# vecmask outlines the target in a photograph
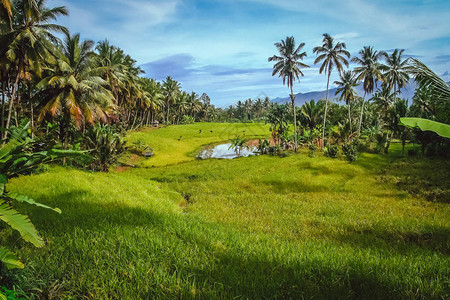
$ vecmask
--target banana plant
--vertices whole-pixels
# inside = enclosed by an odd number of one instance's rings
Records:
[[[16,210],[14,203],[24,203],[51,210],[60,214],[61,210],[57,208],[52,208],[48,206],[37,202],[27,196],[16,193],[10,193],[7,189],[8,180],[13,177],[23,174],[27,174],[40,165],[66,157],[87,157],[82,151],[53,149],[34,152],[36,142],[29,137],[29,121],[12,130],[8,141],[0,147],[0,219],[18,232],[25,241],[30,243],[37,247],[41,247],[45,244],[30,219],[25,215]],[[15,254],[6,248],[0,246],[0,261],[2,265],[9,269],[20,268],[24,267],[23,263],[19,260]]]

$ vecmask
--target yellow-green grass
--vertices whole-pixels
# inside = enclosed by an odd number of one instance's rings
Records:
[[[170,165],[195,160],[195,151],[204,146],[210,144],[227,141],[239,135],[243,138],[248,139],[266,138],[270,135],[269,126],[262,123],[196,123],[191,124],[163,127],[158,129],[150,128],[130,133],[127,137],[128,144],[130,145],[139,140],[148,146],[152,147],[154,151],[154,158],[147,160],[139,160],[137,163],[133,161],[131,164],[136,164],[143,167],[162,166]]]
[[[26,269],[7,273],[5,284],[28,294],[97,299],[196,298],[295,298],[371,299],[414,298],[436,299],[449,297],[450,211],[446,203],[430,202],[399,188],[398,183],[408,179],[409,174],[434,178],[440,188],[448,188],[447,180],[430,174],[448,174],[449,161],[441,159],[400,158],[397,144],[392,155],[362,154],[353,165],[342,159],[325,158],[319,153],[311,159],[305,150],[285,158],[264,156],[225,160],[194,160],[188,154],[203,144],[219,142],[221,138],[217,133],[206,141],[196,141],[185,148],[185,156],[167,156],[166,161],[156,157],[144,161],[149,166],[153,160],[169,166],[150,168],[133,168],[121,173],[103,174],[56,168],[45,174],[21,177],[12,181],[10,189],[32,196],[35,200],[61,208],[62,216],[40,209],[26,208],[47,243],[46,248],[38,249],[23,244],[10,230],[3,230],[0,242],[12,242],[26,264]],[[165,138],[176,146],[177,128],[187,136],[186,126],[172,127],[140,134],[149,141]],[[216,129],[225,128],[226,124],[212,124]]]

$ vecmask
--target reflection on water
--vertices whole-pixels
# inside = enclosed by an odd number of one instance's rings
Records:
[[[231,143],[227,143],[209,147],[203,150],[199,156],[198,157],[202,159],[213,158],[231,159],[239,157],[238,156],[238,151],[233,148],[230,149]],[[242,148],[240,151],[240,157],[246,157],[251,155],[255,155],[255,153],[254,152],[258,149],[254,146],[248,146],[248,148]]]

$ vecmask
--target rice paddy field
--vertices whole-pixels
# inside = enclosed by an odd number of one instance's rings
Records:
[[[2,284],[28,298],[69,299],[249,299],[272,298],[313,299],[449,299],[450,258],[449,160],[400,156],[400,145],[393,144],[389,155],[362,153],[352,165],[342,158],[331,159],[318,152],[309,156],[307,149],[283,158],[265,155],[227,160],[209,159],[200,161],[194,157],[204,146],[224,142],[239,134],[248,140],[270,136],[268,126],[261,124],[222,124],[198,123],[129,133],[129,144],[139,141],[153,148],[155,156],[148,158],[130,154],[122,159],[129,167],[121,167],[109,173],[93,173],[69,168],[53,167],[45,173],[18,177],[11,182],[8,189],[28,195],[39,202],[61,208],[62,215],[36,208],[23,207],[46,242],[46,247],[38,249],[24,243],[16,234],[6,227],[1,231],[0,242],[12,243],[26,266],[23,270],[8,271],[2,279]]]

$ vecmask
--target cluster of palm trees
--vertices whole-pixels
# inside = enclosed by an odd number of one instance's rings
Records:
[[[1,0],[0,5],[0,80],[1,102],[0,127],[7,129],[19,123],[21,118],[29,118],[34,133],[47,122],[56,122],[60,128],[60,137],[67,142],[70,130],[83,130],[89,125],[99,122],[105,123],[109,122],[122,124],[125,130],[151,124],[157,121],[167,123],[180,123],[182,115],[188,115],[195,119],[209,119],[215,116],[215,108],[210,104],[209,97],[205,94],[200,97],[195,92],[189,93],[182,91],[178,82],[168,77],[161,83],[151,79],[140,77],[143,71],[136,65],[136,61],[119,48],[105,40],[96,44],[89,40],[82,40],[79,34],[70,34],[67,28],[52,22],[60,16],[69,15],[66,7],[47,8],[45,0]],[[3,137],[8,136],[5,130]]]
[[[344,66],[349,67],[350,54],[346,49],[346,44],[342,42],[336,42],[333,37],[328,34],[324,34],[322,44],[313,49],[313,53],[317,54],[314,64],[320,64],[319,73],[327,75],[327,85],[325,103],[325,107],[323,111],[322,141],[325,141],[325,134],[327,123],[328,102],[330,78],[333,70],[337,70],[340,79],[333,83],[338,86],[336,94],[348,106],[348,125],[352,129],[351,106],[361,100],[359,121],[356,135],[360,136],[364,117],[366,95],[373,94],[372,100],[378,104],[381,109],[384,122],[383,126],[389,127],[389,109],[395,106],[395,102],[401,100],[397,97],[402,88],[409,82],[411,70],[409,60],[402,57],[404,50],[395,49],[391,55],[383,51],[377,51],[368,46],[359,51],[359,57],[354,57],[350,60],[357,65],[353,70],[344,70]],[[294,131],[297,132],[295,106],[295,96],[293,92],[293,84],[296,78],[299,82],[300,76],[304,76],[300,68],[310,67],[301,62],[307,53],[300,51],[306,44],[302,43],[296,48],[294,37],[287,37],[279,43],[274,43],[280,55],[269,56],[269,61],[275,61],[273,68],[273,74],[283,78],[283,84],[287,83],[291,92],[290,96],[292,104],[294,119]],[[362,82],[364,93],[362,100],[358,96],[355,89]],[[381,63],[381,59],[385,59],[385,64]],[[379,89],[377,83],[381,83]],[[295,149],[297,143],[295,140]]]
[[[263,98],[258,98],[254,100],[248,99],[244,101],[238,100],[235,105],[230,105],[228,108],[224,109],[223,113],[228,121],[235,119],[241,122],[254,121],[252,120],[259,121],[264,120],[266,118],[272,103],[268,97]]]

